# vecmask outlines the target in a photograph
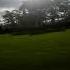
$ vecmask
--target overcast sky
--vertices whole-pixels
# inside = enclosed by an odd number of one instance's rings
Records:
[[[4,12],[6,10],[10,10],[19,8],[22,3],[23,0],[0,0],[0,17]]]
[[[27,1],[27,0],[0,0],[0,16],[3,13],[3,11],[5,11],[5,10],[12,10],[12,9],[16,9],[19,8],[23,2],[23,1]],[[29,0],[28,1],[29,1]],[[33,0],[32,0],[33,1]],[[53,1],[53,0],[52,1]]]
[[[17,8],[21,5],[22,1],[23,0],[0,0],[0,8]]]
[[[12,8],[10,9],[14,8],[17,8],[21,5],[23,1],[28,1],[26,0],[0,0],[0,10],[6,8]],[[27,0],[29,1],[31,0]],[[33,1],[34,0],[32,0],[32,1]]]

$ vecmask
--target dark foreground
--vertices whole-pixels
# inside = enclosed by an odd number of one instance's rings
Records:
[[[30,36],[28,35],[21,35],[17,36],[7,35],[0,35],[0,70],[70,70],[70,30],[66,30],[65,32],[57,32],[45,34],[37,35]]]

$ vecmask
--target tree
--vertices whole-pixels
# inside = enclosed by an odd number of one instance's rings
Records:
[[[16,25],[17,23],[16,22],[14,13],[9,11],[6,11],[4,16],[3,14],[4,21],[5,23],[4,27],[5,25],[6,30],[13,31],[17,30],[16,29]]]
[[[30,15],[27,17],[27,19],[26,19],[30,25],[35,25],[36,27],[41,27],[42,26],[42,21],[44,21],[46,17],[46,8],[48,7],[46,5],[48,5],[49,2],[49,0],[46,1],[46,0],[42,1],[42,0],[26,1],[26,2],[23,2],[22,6],[20,8],[21,11],[23,11],[24,13],[27,13],[25,11],[27,9],[29,13],[27,15]],[[30,18],[30,21],[29,21]],[[48,2],[48,3],[47,2]],[[47,4],[46,3],[47,3]],[[25,21],[25,20],[24,21]]]

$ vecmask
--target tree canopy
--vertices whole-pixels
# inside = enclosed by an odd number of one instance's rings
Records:
[[[70,1],[68,0],[58,0],[60,1],[56,0],[35,0],[33,1],[29,1],[23,2],[23,3],[19,10],[14,10],[10,12],[11,11],[6,11],[5,15],[3,15],[3,17],[5,20],[5,25],[7,26],[6,29],[8,27],[12,29],[10,30],[18,30],[23,31],[29,29],[27,30],[36,28],[40,29],[44,29],[45,27],[46,30],[50,29],[54,30],[53,29],[57,30],[55,29],[59,29],[70,26],[70,20],[69,22],[70,18],[70,10],[69,5],[70,7]]]

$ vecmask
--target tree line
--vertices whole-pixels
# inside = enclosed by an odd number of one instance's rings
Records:
[[[68,0],[63,0],[58,2],[56,1],[50,2],[52,3],[47,6],[46,4],[45,6],[43,5],[44,7],[37,8],[36,6],[36,9],[34,5],[34,7],[30,7],[29,8],[28,3],[23,4],[19,9],[20,10],[6,11],[5,10],[5,15],[4,13],[3,18],[4,24],[1,24],[0,27],[0,33],[12,33],[19,34],[34,33],[40,33],[44,32],[57,31],[65,30],[66,28],[70,28],[70,7],[69,9],[70,5],[70,1]]]

